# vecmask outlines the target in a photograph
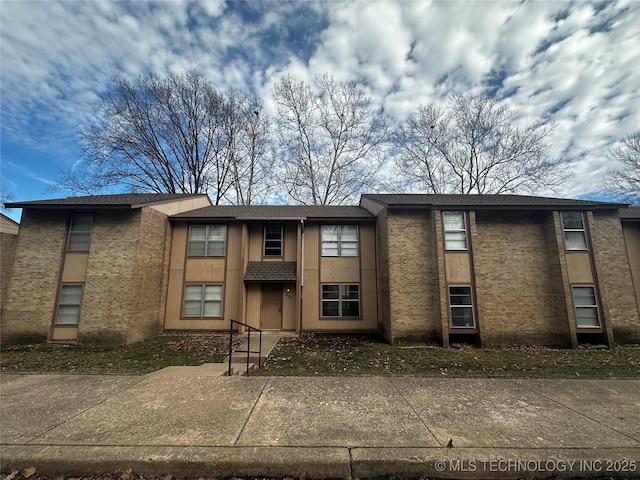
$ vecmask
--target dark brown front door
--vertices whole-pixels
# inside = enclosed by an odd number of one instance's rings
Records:
[[[261,329],[265,329],[278,330],[282,329],[282,306],[283,284],[262,284],[262,291],[261,318]]]

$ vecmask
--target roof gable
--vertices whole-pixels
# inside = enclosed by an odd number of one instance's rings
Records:
[[[85,209],[106,208],[128,208],[133,209],[151,205],[183,200],[191,198],[196,198],[205,197],[205,194],[180,194],[166,193],[162,194],[144,193],[129,193],[125,194],[99,195],[72,197],[65,198],[6,203],[6,208],[52,208],[56,209],[63,208]]]

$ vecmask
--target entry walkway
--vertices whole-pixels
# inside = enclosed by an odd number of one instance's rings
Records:
[[[3,473],[35,466],[40,475],[90,475],[130,469],[145,476],[170,474],[176,477],[203,478],[239,476],[329,478],[367,478],[388,475],[457,478],[518,478],[638,476],[640,457],[640,380],[508,380],[389,377],[309,377],[295,378],[186,376],[176,370],[175,375],[116,376],[4,375],[0,378],[1,466]]]

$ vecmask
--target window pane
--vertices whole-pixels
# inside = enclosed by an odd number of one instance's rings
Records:
[[[593,287],[587,287],[573,287],[573,291],[574,301],[576,306],[595,306],[596,304],[595,291]]]
[[[565,241],[567,250],[586,250],[587,248],[586,240],[584,231],[565,231]]]
[[[225,242],[217,241],[213,241],[208,244],[207,256],[220,256],[220,257],[225,255]]]
[[[453,305],[472,305],[471,296],[470,294],[466,295],[451,295],[450,298],[450,304]]]
[[[359,317],[359,301],[342,301],[342,317]]]
[[[202,303],[200,300],[196,301],[189,300],[185,300],[184,304],[183,315],[185,317],[201,317],[201,307]]]
[[[465,230],[464,212],[443,212],[443,219],[445,231],[450,230]]]
[[[562,212],[563,229],[567,230],[571,230],[576,229],[580,230],[584,229],[583,223],[582,216],[581,212]]]
[[[467,250],[466,236],[466,232],[445,232],[445,244],[447,250]]]
[[[358,247],[357,242],[348,242],[342,241],[341,248],[341,256],[358,256]]]
[[[189,232],[189,240],[192,241],[200,241],[204,242],[206,239],[206,226],[202,225],[197,225],[199,226],[191,226]]]
[[[80,308],[76,305],[59,305],[58,311],[55,323],[59,325],[74,325],[78,324],[79,318],[79,314]]]
[[[596,328],[600,326],[597,309],[596,307],[576,307],[576,323],[577,327],[584,328]]]
[[[195,300],[200,301],[202,298],[202,286],[200,285],[187,285],[185,288],[185,300]]]
[[[269,226],[265,227],[265,239],[268,240],[280,240],[282,237],[282,227],[280,226]]]
[[[342,299],[355,300],[359,299],[359,285],[343,285],[343,290],[342,295]]]
[[[209,241],[217,241],[224,242],[226,238],[226,225],[208,225],[208,235],[207,237]]]
[[[350,242],[357,242],[358,231],[357,230],[357,226],[353,225],[346,225],[341,227],[341,233],[340,237],[343,242],[347,241]]]
[[[205,288],[205,300],[209,301],[210,300],[218,301],[222,301],[222,285],[207,285]]]
[[[464,327],[473,328],[474,326],[473,311],[472,307],[451,307],[451,323],[453,327]]]
[[[72,215],[67,248],[70,251],[89,251],[93,216],[84,214],[85,215]]]
[[[62,305],[80,305],[82,298],[82,285],[63,285],[61,288],[59,304]]]
[[[322,288],[322,298],[325,299],[339,299],[339,285],[323,285]]]
[[[204,303],[204,311],[203,316],[208,317],[221,317],[221,308],[222,304],[220,301],[210,302],[208,301]]]
[[[322,304],[322,316],[335,316],[335,317],[339,316],[339,302],[337,301],[323,301]]]

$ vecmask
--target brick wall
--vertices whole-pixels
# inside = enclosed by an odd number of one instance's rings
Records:
[[[130,307],[127,341],[130,343],[162,333],[168,276],[170,237],[170,226],[167,217],[158,211],[148,208],[143,208],[140,215],[137,250],[133,275],[134,292]]]
[[[388,231],[389,280],[390,311],[392,338],[394,340],[406,337],[424,338],[440,341],[441,334],[439,310],[439,281],[435,240],[435,224],[432,212],[411,210],[393,210],[388,213],[387,221]]]
[[[558,250],[549,251],[553,238],[548,238],[548,214],[517,212],[477,212],[476,213],[476,237],[472,239],[476,282],[478,321],[482,346],[513,344],[569,344],[570,340],[566,317],[558,316],[563,312],[564,297],[559,270]]]
[[[132,312],[131,306],[135,300],[136,286],[134,271],[137,254],[137,245],[141,213],[140,210],[102,210],[95,213],[80,322],[78,332],[78,341],[82,343],[126,343],[128,336],[128,330]]]
[[[640,320],[633,286],[633,282],[620,221],[616,211],[603,211],[589,214],[589,223],[596,274],[599,285],[602,305],[601,309],[606,321],[612,328],[616,343],[640,343]]]
[[[6,294],[3,293],[1,340],[3,344],[20,343],[33,343],[46,341],[51,324],[57,299],[59,277],[63,252],[65,247],[68,216],[67,211],[31,210],[24,210],[20,230],[18,237],[12,279]]]
[[[9,233],[0,233],[0,307],[4,303],[8,290],[9,280],[10,280],[18,242],[18,235]]]

